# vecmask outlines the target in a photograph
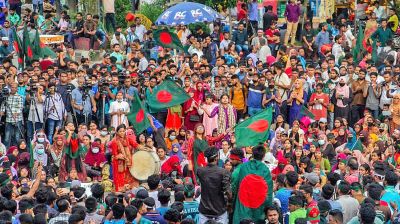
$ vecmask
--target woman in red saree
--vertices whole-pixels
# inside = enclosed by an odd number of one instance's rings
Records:
[[[226,134],[230,132],[228,128],[226,132],[214,137],[205,135],[205,129],[202,123],[197,123],[194,129],[194,135],[188,139],[187,152],[187,156],[189,163],[189,169],[192,173],[192,178],[195,184],[197,183],[195,176],[198,167],[203,167],[207,165],[207,163],[205,159],[204,152],[208,147],[213,145],[224,138]]]
[[[124,190],[124,187],[127,183],[131,187],[138,185],[138,181],[131,175],[130,170],[132,166],[132,159],[133,151],[139,146],[135,139],[136,138],[128,138],[126,134],[126,128],[124,124],[118,126],[116,130],[116,134],[112,141],[108,144],[111,149],[112,153],[112,167],[114,183],[116,192],[120,192]]]

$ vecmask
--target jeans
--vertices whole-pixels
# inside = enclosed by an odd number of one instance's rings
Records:
[[[17,14],[21,17],[21,9],[22,3],[18,3],[14,4],[10,4],[10,8],[14,8]]]
[[[236,44],[236,48],[235,46],[237,53],[238,51],[238,55],[242,50],[246,55],[248,51],[248,45],[244,44],[242,45]]]
[[[293,45],[295,43],[296,35],[298,24],[300,22],[293,23],[295,22],[288,22],[287,24],[287,28],[284,39],[284,44],[287,45],[288,43],[289,38],[291,35],[291,44]]]
[[[365,105],[353,105],[352,107],[351,105],[350,116],[351,118],[349,123],[351,127],[359,121],[363,115],[365,109]]]
[[[35,5],[37,4],[33,4],[33,10],[35,13],[38,8],[38,13],[41,15],[43,15],[43,3],[40,4],[39,2],[39,4]]]
[[[75,42],[74,43],[75,39],[76,39],[80,37],[79,35],[74,35],[73,32],[72,33],[71,31],[67,33],[67,43],[68,41],[71,45],[73,49],[76,49]]]
[[[262,110],[264,109],[260,108],[248,107],[248,113],[251,117],[252,116],[256,114]]]
[[[226,212],[221,215],[216,217],[208,217],[200,213],[199,212],[199,216],[200,224],[204,224],[205,223],[209,220],[213,220],[217,222],[217,223],[221,223],[224,224],[228,223],[228,216],[227,212]]]
[[[116,25],[115,14],[113,13],[106,13],[105,20],[106,28],[108,32],[114,33]],[[112,30],[109,29],[109,26],[111,25]]]
[[[372,115],[373,115],[374,119],[378,119],[380,110],[379,109],[379,108],[375,110],[368,109]]]
[[[28,120],[27,123],[27,134],[28,142],[31,142],[32,138],[33,140],[34,132],[36,131],[43,128],[43,123],[39,122],[35,122],[35,127],[33,126],[33,122]]]
[[[94,49],[94,44],[97,39],[96,35],[85,34],[84,37],[85,35],[85,37],[90,39],[90,49]]]
[[[16,123],[10,123],[6,122],[5,127],[5,135],[4,144],[8,149],[10,146],[17,145],[17,142],[22,138],[20,130],[22,131],[22,121],[20,121]]]
[[[51,144],[53,143],[53,137],[56,126],[57,127],[61,128],[62,126],[62,120],[54,120],[49,118],[47,121],[47,128],[46,133],[47,137]]]
[[[96,35],[97,38],[100,39],[101,43],[102,41],[102,46],[100,47],[103,47],[106,41],[106,34],[105,32],[101,30],[97,30],[95,35]]]

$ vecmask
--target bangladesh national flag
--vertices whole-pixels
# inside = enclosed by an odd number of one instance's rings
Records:
[[[147,100],[147,102],[150,108],[154,110],[158,110],[168,108],[186,102],[190,97],[183,88],[180,87],[174,82],[170,80],[164,80],[160,85],[156,87],[154,91]]]
[[[257,145],[264,142],[268,139],[269,133],[270,125],[272,121],[272,107],[268,107],[268,108],[257,114],[247,119],[235,127],[235,134],[236,142],[238,147],[252,146]]]
[[[32,48],[33,50],[33,58],[36,59],[44,58],[49,56],[52,58],[56,58],[57,56],[57,55],[53,50],[48,47],[42,42],[41,43],[40,36],[38,30],[36,30],[35,36]]]
[[[177,34],[172,32],[167,29],[158,29],[160,30],[155,30],[153,34],[154,39],[158,45],[163,46],[161,47],[176,49],[181,50],[186,52],[186,50],[183,46],[177,35]]]
[[[23,49],[21,40],[17,34],[15,29],[13,29],[13,34],[14,40],[13,45],[15,53],[17,54],[19,67],[21,69],[23,69],[24,63],[24,51]]]
[[[127,115],[129,123],[133,126],[137,134],[141,133],[149,127],[150,127],[150,122],[147,116],[147,112],[140,99],[138,95],[135,93],[134,99],[132,103],[131,104],[130,113]]]
[[[310,119],[315,120],[315,115],[310,111],[309,110],[306,106],[303,105],[300,111],[300,115],[303,116],[309,117]]]
[[[241,165],[240,165],[238,173],[237,178],[231,178],[235,181],[232,184],[233,188],[233,192],[235,195],[235,207],[233,219],[233,224],[239,224],[242,219],[248,218],[252,220],[257,224],[265,223],[264,212],[265,207],[271,205],[273,197],[272,195],[273,191],[273,185],[269,169],[263,162],[256,160],[251,160]]]
[[[356,62],[358,62],[362,60],[363,55],[362,53],[364,49],[363,45],[364,35],[364,31],[361,25],[360,24],[357,37],[356,44],[352,51],[353,56],[353,60]]]
[[[26,57],[25,57],[28,62],[29,62],[34,59],[32,44],[29,33],[27,29],[27,27],[25,24],[23,31],[23,40],[24,52]]]

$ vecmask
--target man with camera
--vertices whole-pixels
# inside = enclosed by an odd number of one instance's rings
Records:
[[[109,110],[111,101],[114,100],[117,93],[118,92],[119,80],[117,75],[114,75],[111,80],[111,84],[106,80],[104,79],[100,80],[99,85],[99,90],[95,95],[95,100],[99,102],[99,114],[98,112],[99,123],[105,125],[109,126],[110,124],[110,117]]]
[[[53,136],[55,128],[57,127],[61,128],[63,125],[63,119],[65,119],[66,121],[67,113],[61,94],[57,93],[55,90],[56,88],[54,83],[50,83],[48,87],[48,94],[46,97],[44,104],[44,110],[46,122],[46,134],[51,144],[52,144],[53,140]]]
[[[44,93],[44,86],[34,83],[34,84],[30,86],[30,94],[27,94],[26,99],[30,106],[27,123],[27,132],[28,142],[29,142],[33,139],[34,131],[43,128],[44,116],[43,112],[44,110],[43,105],[46,97]]]
[[[87,124],[91,121],[92,115],[92,110],[94,114],[97,111],[96,102],[94,98],[94,93],[92,90],[92,86],[86,83],[85,82],[85,78],[82,77],[78,78],[78,88],[76,88],[72,91],[71,95],[72,101],[71,103],[74,111],[74,114],[78,123],[79,124],[83,123]]]
[[[4,144],[7,148],[15,144],[19,141],[22,136],[22,132],[23,110],[23,98],[17,93],[18,85],[16,82],[10,84],[10,94],[2,97],[6,97],[2,104],[0,108],[0,116],[6,115],[5,131],[5,135]]]

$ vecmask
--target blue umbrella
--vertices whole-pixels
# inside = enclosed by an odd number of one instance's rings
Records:
[[[218,13],[211,8],[202,4],[191,2],[183,2],[173,6],[169,8],[161,14],[158,18],[155,23],[157,25],[185,25],[198,22],[212,22],[219,18],[222,19],[223,17]]]

